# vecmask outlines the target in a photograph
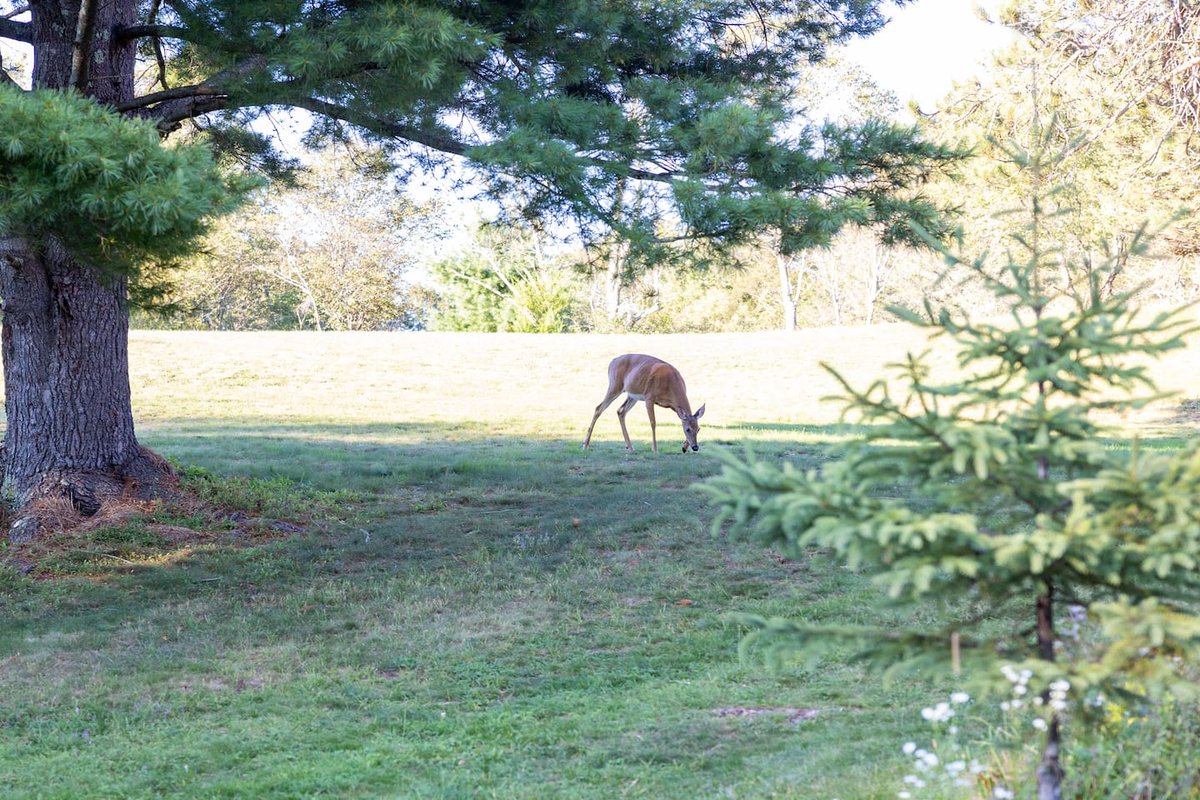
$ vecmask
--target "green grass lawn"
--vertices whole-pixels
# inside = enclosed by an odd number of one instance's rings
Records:
[[[0,567],[0,796],[7,798],[158,797],[895,798],[904,764],[899,745],[926,732],[918,710],[952,685],[944,675],[884,684],[836,658],[772,671],[736,653],[741,632],[725,615],[748,611],[842,622],[881,622],[880,594],[857,575],[818,561],[786,564],[774,554],[709,534],[710,511],[692,485],[718,469],[712,448],[750,443],[761,456],[817,464],[841,435],[834,409],[819,402],[834,386],[815,366],[836,359],[859,382],[921,341],[904,328],[884,326],[869,330],[783,335],[563,337],[402,334],[254,334],[134,333],[132,348],[135,406],[143,442],[188,468],[188,482],[216,501],[254,515],[303,523],[303,532],[246,547],[236,519],[157,519],[156,523],[208,525],[214,536],[176,549],[141,522],[84,535],[70,553],[28,575]],[[641,405],[629,415],[636,453],[626,454],[612,409],[598,422],[591,452],[580,451],[581,435],[605,389],[608,358],[627,351],[652,352],[680,366],[694,407],[707,402],[700,453],[681,455],[679,424],[659,414],[661,454],[653,455]],[[1174,403],[1142,421],[1157,433],[1186,430],[1191,406]]]

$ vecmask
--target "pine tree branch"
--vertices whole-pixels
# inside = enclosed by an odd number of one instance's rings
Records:
[[[114,36],[117,41],[127,41],[131,39],[152,37],[176,39],[188,41],[189,30],[184,27],[154,23],[148,23],[121,27],[116,30]]]
[[[321,115],[341,120],[370,131],[409,141],[445,153],[465,156],[471,145],[447,136],[382,119],[313,97],[304,97],[283,104],[308,110]],[[585,165],[618,171],[635,179],[662,182],[672,182],[677,176],[667,173],[656,173],[593,157],[579,158]]]
[[[467,144],[450,137],[385,120],[355,110],[313,97],[303,97],[284,104],[304,109],[320,115],[340,120],[373,132],[395,137],[428,147],[438,151],[454,155],[465,155],[469,148]]]
[[[30,23],[26,22],[16,21],[5,18],[0,18],[0,39],[5,39],[22,42],[27,44],[32,42],[32,35]]]
[[[138,97],[117,106],[116,111],[155,120],[158,128],[165,134],[177,128],[180,122],[231,107],[231,99],[225,87],[265,66],[265,59],[260,56],[254,56],[200,83],[167,89]]]
[[[189,119],[194,119],[215,111],[227,110],[233,107],[227,94],[219,94],[214,96],[196,96],[162,103],[138,115],[155,120],[157,128],[165,134],[177,129],[180,123]]]
[[[189,98],[212,97],[223,95],[222,91],[208,82],[166,89],[150,94],[141,96],[117,105],[114,110],[123,113],[144,108],[166,101]]]

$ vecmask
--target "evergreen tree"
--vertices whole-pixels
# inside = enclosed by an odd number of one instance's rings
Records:
[[[1041,186],[1041,175],[1065,154],[1041,155],[1054,133],[1043,134],[1033,155],[1011,146],[1006,153],[1028,184],[1028,225],[1013,238],[1015,253],[997,273],[982,260],[947,259],[986,283],[1011,309],[1007,323],[979,322],[946,310],[907,315],[910,321],[957,343],[961,379],[935,380],[928,354],[910,355],[897,368],[897,382],[856,389],[843,380],[847,413],[867,425],[841,458],[809,471],[728,457],[723,474],[704,485],[720,508],[716,522],[800,558],[814,549],[867,574],[900,606],[941,609],[935,623],[923,612],[905,629],[864,626],[817,626],[784,620],[751,619],[755,634],[816,654],[824,647],[857,647],[861,657],[876,664],[965,671],[977,683],[1007,685],[1000,676],[1029,670],[1048,732],[1037,777],[1039,800],[1060,797],[1062,771],[1057,757],[1065,719],[1084,723],[1101,694],[1111,702],[1198,694],[1183,670],[1200,656],[1200,620],[1195,607],[1200,574],[1200,442],[1170,456],[1106,447],[1097,413],[1137,407],[1156,397],[1145,361],[1183,344],[1184,324],[1177,314],[1144,315],[1131,308],[1128,294],[1103,294],[1104,270],[1088,272],[1081,293],[1044,279],[1057,273],[1062,252],[1043,237],[1044,220],[1055,213],[1054,194]],[[1077,642],[1061,635],[1067,609],[1088,620],[1087,635]]]
[[[666,216],[683,224],[680,236],[729,244],[771,226],[795,243],[823,241],[845,222],[873,221],[900,235],[909,216],[928,218],[934,209],[920,194],[895,192],[919,183],[945,151],[921,143],[913,131],[878,122],[846,127],[798,125],[788,118],[782,91],[797,64],[822,57],[830,44],[877,30],[884,22],[879,0],[646,2],[573,0],[507,2],[294,0],[32,0],[28,15],[0,15],[0,38],[30,44],[34,53],[31,103],[54,104],[71,92],[93,99],[114,121],[144,118],[164,137],[201,118],[207,139],[244,163],[278,164],[267,142],[247,125],[271,108],[303,109],[311,114],[310,143],[364,136],[388,146],[401,169],[462,155],[484,170],[498,195],[521,189],[524,214],[570,218],[588,239],[614,229],[649,253],[663,246],[655,220]],[[126,202],[137,214],[94,214],[78,227],[0,223],[0,290],[7,305],[3,337],[8,425],[4,451],[4,492],[17,506],[45,493],[65,494],[80,508],[93,509],[96,497],[134,485],[145,495],[162,482],[134,436],[127,375],[127,287],[141,274],[129,266],[102,279],[95,252],[125,239],[129,223],[141,223],[139,240],[163,247],[136,251],[145,261],[161,261],[183,241],[162,230],[162,220],[178,213],[140,172],[117,179],[106,169],[82,192],[70,178],[77,169],[69,158],[39,164],[36,173],[13,155],[30,141],[64,141],[73,135],[16,111],[19,89],[3,72],[0,123],[11,139],[0,156],[6,194],[67,206],[76,200]],[[635,184],[650,187],[636,213],[615,218],[610,212]],[[134,77],[139,59],[151,68],[155,84],[140,87]],[[15,4],[0,0],[0,12],[16,11]],[[202,191],[179,201],[199,203]]]
[[[486,225],[477,230],[473,241],[459,256],[436,263],[433,270],[441,294],[434,327],[446,331],[545,333],[564,333],[570,329],[579,304],[570,265],[545,253],[542,235],[534,230],[515,227]]]

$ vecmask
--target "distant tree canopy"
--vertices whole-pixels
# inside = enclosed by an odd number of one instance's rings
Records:
[[[378,150],[328,148],[291,182],[279,182],[255,195],[241,210],[217,222],[174,280],[164,315],[138,317],[139,324],[222,330],[287,329],[367,330],[424,328],[433,293],[410,280],[413,268],[424,263],[445,221],[434,204],[418,205],[404,196],[381,165]]]
[[[1042,124],[1047,146],[1065,154],[1044,178],[1067,186],[1048,201],[1067,212],[1046,221],[1045,231],[1067,255],[1080,255],[1076,266],[1083,270],[1113,254],[1116,266],[1108,279],[1119,282],[1127,266],[1129,244],[1143,223],[1157,228],[1200,200],[1200,191],[1192,177],[1200,164],[1195,116],[1188,109],[1187,75],[1200,74],[1200,57],[1182,52],[1180,37],[1194,36],[1200,16],[1196,5],[1149,0],[1079,3],[1060,0],[1025,0],[1009,5],[1001,20],[1022,35],[1016,43],[995,56],[989,69],[978,80],[959,83],[937,112],[924,122],[927,136],[972,147],[977,157],[963,162],[954,182],[942,182],[933,194],[961,202],[968,234],[985,248],[1005,240],[1005,223],[996,213],[1012,206],[1022,190],[1006,149],[1012,141],[1027,149],[1044,144],[1033,141],[1033,130]],[[1183,256],[1200,251],[1200,230],[1187,220],[1160,239],[1156,252]]]

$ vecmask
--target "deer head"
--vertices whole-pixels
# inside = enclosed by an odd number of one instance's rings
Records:
[[[699,451],[699,446],[696,438],[700,428],[698,420],[704,415],[706,405],[702,405],[695,414],[690,415],[680,412],[679,415],[682,423],[685,440],[682,450],[685,454],[689,448],[693,451]]]

